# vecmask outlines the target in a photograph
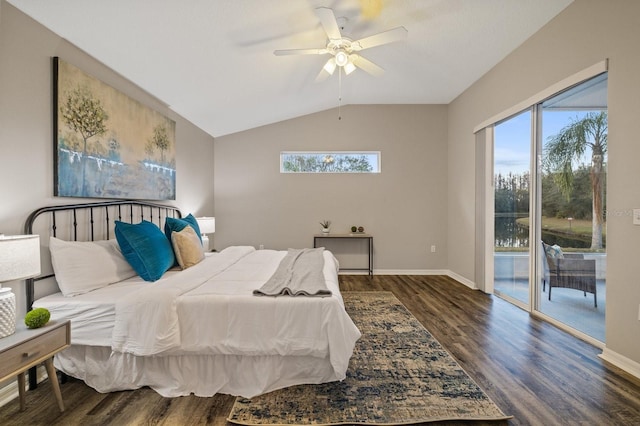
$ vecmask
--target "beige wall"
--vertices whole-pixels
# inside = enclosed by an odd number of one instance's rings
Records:
[[[88,201],[81,199],[53,197],[52,77],[51,57],[58,56],[176,121],[177,201],[169,203],[179,206],[185,213],[212,214],[214,209],[213,192],[213,138],[170,110],[163,104],[128,81],[27,17],[12,6],[2,1],[0,7],[0,197],[0,232],[8,235],[22,233],[26,217],[35,208],[48,205]],[[25,311],[22,282],[9,283],[16,293],[20,316]]]
[[[343,106],[341,121],[335,109],[325,111],[215,139],[215,159],[216,249],[233,244],[264,245],[268,248],[307,247],[313,243],[313,234],[320,232],[319,220],[326,219],[333,221],[332,232],[347,232],[352,224],[361,225],[374,236],[375,270],[408,270],[421,271],[446,268],[447,134],[447,106],[402,105]],[[288,150],[348,150],[381,151],[382,174],[280,174],[279,169],[279,153]],[[430,245],[436,245],[436,253],[430,253]]]
[[[640,227],[631,225],[630,209],[640,207],[638,121],[640,114],[640,57],[636,43],[640,38],[640,2],[633,0],[578,0],[448,106],[352,106],[343,108],[343,119],[339,123],[335,109],[215,139],[181,118],[152,97],[0,0],[0,195],[0,233],[21,233],[26,215],[40,205],[72,202],[52,196],[51,56],[59,56],[175,120],[179,171],[176,204],[186,212],[217,215],[217,230],[212,242],[218,249],[230,244],[251,244],[277,248],[308,246],[321,218],[334,221],[333,232],[343,231],[356,222],[375,235],[376,270],[449,270],[472,283],[475,279],[475,154],[473,128],[481,122],[578,71],[604,59],[610,58],[609,91],[608,257],[607,296],[607,349],[640,364],[638,307],[640,299],[640,267],[635,250],[640,246]],[[378,150],[382,151],[382,175],[281,175],[278,171],[280,150]],[[436,244],[438,251],[430,254],[429,246]]]
[[[633,0],[576,0],[569,7],[449,105],[449,192],[448,265],[450,269],[474,281],[474,244],[466,237],[474,234],[474,207],[465,201],[474,198],[474,126],[541,91],[561,80],[609,57],[609,155],[607,197],[607,250],[608,254],[606,295],[607,299],[606,328],[607,350],[640,364],[640,322],[638,318],[640,299],[640,264],[637,253],[640,243],[640,226],[632,226],[631,209],[640,207],[640,148],[638,126],[640,114],[640,56],[637,49],[640,36],[640,2]]]

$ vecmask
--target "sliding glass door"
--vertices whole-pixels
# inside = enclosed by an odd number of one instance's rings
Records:
[[[494,224],[495,240],[494,267],[494,291],[501,296],[510,299],[515,303],[529,305],[530,285],[529,269],[530,255],[529,228],[528,224],[530,213],[530,176],[532,129],[532,115],[530,111],[525,111],[494,126]]]
[[[606,228],[607,114],[606,101],[607,77],[604,73],[555,95],[493,126],[493,166],[494,227],[493,278],[494,290],[497,295],[562,326],[601,342],[605,342]]]
[[[544,101],[539,107],[541,130],[541,153],[538,176],[540,183],[540,222],[541,248],[539,252],[540,284],[537,289],[539,300],[537,307],[538,311],[576,330],[600,341],[605,342],[606,227],[607,119],[606,97],[607,89],[607,75],[603,74]]]

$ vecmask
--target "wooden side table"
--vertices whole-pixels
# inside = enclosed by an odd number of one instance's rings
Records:
[[[18,324],[14,334],[0,339],[0,382],[16,376],[18,377],[20,404],[21,411],[25,409],[25,372],[29,369],[44,362],[60,411],[64,411],[64,405],[55,369],[53,365],[53,356],[70,345],[70,321],[60,322],[51,321],[46,325],[37,329],[29,329],[23,324]]]

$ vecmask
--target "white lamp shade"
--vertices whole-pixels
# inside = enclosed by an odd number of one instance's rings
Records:
[[[334,57],[332,57],[327,61],[323,67],[325,71],[331,75],[333,75],[334,72],[336,68],[336,61]]]
[[[21,235],[17,236],[0,236],[0,282],[4,282],[30,278],[39,275],[41,271],[40,266],[40,248],[39,235]]]
[[[208,234],[215,233],[215,218],[213,217],[199,217],[195,219],[198,221],[198,226],[200,229],[201,234]]]
[[[349,62],[344,65],[345,74],[348,75],[355,71],[356,67],[352,62]]]

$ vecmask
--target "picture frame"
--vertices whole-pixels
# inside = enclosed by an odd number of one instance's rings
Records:
[[[174,121],[57,57],[53,57],[54,183],[54,196],[67,197],[161,200],[175,200],[176,194],[175,125]]]

